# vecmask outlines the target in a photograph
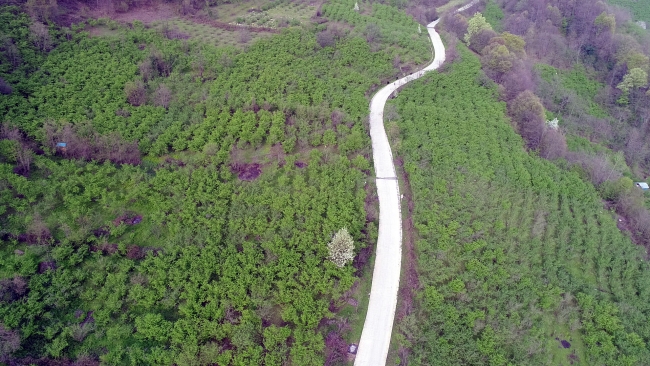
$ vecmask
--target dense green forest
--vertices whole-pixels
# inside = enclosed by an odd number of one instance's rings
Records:
[[[272,24],[268,10],[287,9],[302,17],[273,20],[285,23],[252,40],[246,29],[214,28],[239,42],[236,48],[209,41],[168,25],[72,16],[104,7],[120,14],[158,4],[136,0],[79,3],[78,14],[68,2],[32,1],[0,6],[0,363],[50,365],[287,365],[345,365],[348,344],[358,340],[377,229],[377,213],[367,121],[369,97],[383,84],[428,63],[433,55],[425,24],[437,18],[444,0],[332,1],[299,5],[293,2],[168,1],[177,23],[202,21],[203,33],[216,19],[254,25],[257,18]],[[448,66],[405,88],[387,109],[387,127],[398,162],[404,160],[406,202],[412,202],[416,266],[415,299],[401,299],[391,363],[422,365],[543,364],[650,365],[650,277],[641,244],[650,244],[650,199],[632,186],[650,173],[650,90],[650,35],[633,22],[648,19],[647,1],[612,0],[632,13],[590,0],[488,0],[478,5],[479,14],[442,14]],[[353,239],[353,253],[333,254],[334,241],[349,243]]]
[[[319,42],[319,34],[329,31],[327,24],[292,28],[249,45],[245,51],[167,37],[137,21],[125,27],[108,20],[91,21],[66,28],[32,21],[19,7],[5,5],[0,12],[0,29],[3,39],[0,68],[2,124],[0,146],[0,362],[45,364],[49,362],[122,365],[279,364],[317,365],[342,361],[350,313],[357,307],[347,305],[369,259],[376,236],[376,209],[373,205],[369,140],[365,122],[368,106],[367,93],[382,79],[397,73],[392,65],[395,54],[371,49],[371,43],[358,35],[332,31],[328,42]],[[344,227],[354,239],[356,259],[342,268],[331,262],[327,243]],[[89,36],[88,28],[109,25],[114,31],[102,37]],[[345,317],[336,314],[343,308],[348,309]]]
[[[639,248],[617,229],[614,215],[603,208],[598,192],[576,172],[565,169],[522,150],[523,142],[508,122],[505,103],[497,101],[497,87],[483,82],[479,59],[465,48],[459,48],[460,61],[450,65],[444,73],[430,75],[405,87],[394,102],[400,118],[392,129],[399,132],[395,137],[413,193],[413,218],[417,233],[416,248],[421,288],[418,293],[414,312],[399,323],[401,346],[412,350],[407,364],[470,364],[474,365],[539,364],[642,365],[650,362],[648,317],[650,289],[650,272]]]

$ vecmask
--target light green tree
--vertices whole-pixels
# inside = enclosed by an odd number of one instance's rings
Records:
[[[469,19],[467,32],[464,37],[464,41],[466,42],[467,46],[470,46],[470,42],[472,37],[478,34],[484,30],[492,30],[492,26],[488,23],[481,13],[476,13],[473,17]]]
[[[633,68],[625,75],[622,82],[616,86],[622,91],[623,91],[623,95],[619,98],[618,102],[623,105],[628,104],[628,96],[631,89],[637,88],[645,86],[648,82],[648,73],[640,68]]]
[[[505,73],[512,68],[514,58],[506,46],[496,43],[492,43],[483,49],[483,61],[485,65],[490,69],[496,72],[501,73]]]
[[[624,91],[630,91],[630,89],[644,86],[647,84],[648,76],[647,72],[646,72],[640,68],[633,68],[625,75],[623,81],[616,87]]]
[[[616,21],[614,15],[607,14],[606,12],[602,12],[594,21],[594,24],[600,29],[598,30],[608,29],[612,34],[615,30],[616,26]]]
[[[343,267],[348,262],[353,260],[354,256],[354,242],[346,227],[342,228],[335,234],[333,240],[328,244],[329,254],[329,260],[339,267]]]

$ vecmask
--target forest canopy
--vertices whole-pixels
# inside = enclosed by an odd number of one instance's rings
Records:
[[[51,24],[42,28],[15,5],[0,8],[0,31],[3,35],[0,74],[2,80],[0,144],[0,336],[2,344],[0,362],[41,364],[56,360],[70,364],[280,364],[320,365],[339,361],[350,317],[336,314],[357,296],[353,288],[366,268],[376,236],[376,218],[372,192],[369,140],[365,121],[368,105],[366,94],[382,78],[393,75],[392,56],[372,50],[366,39],[350,34],[337,34],[332,44],[322,47],[316,41],[322,26],[289,29],[240,50],[167,37],[137,21],[122,27],[108,20],[92,21],[64,28]],[[344,230],[346,234],[345,263],[332,264],[328,245]],[[104,23],[116,28],[114,34],[91,37],[88,29]]]

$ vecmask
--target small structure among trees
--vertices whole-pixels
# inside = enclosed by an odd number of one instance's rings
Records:
[[[645,182],[637,182],[636,181],[635,186],[645,191],[650,189],[650,186]]]
[[[352,261],[354,258],[354,241],[346,228],[341,228],[334,236],[332,240],[328,245],[329,253],[329,260],[333,262],[336,266],[341,267],[345,266],[346,263]]]

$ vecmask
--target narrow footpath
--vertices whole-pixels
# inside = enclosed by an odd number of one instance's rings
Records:
[[[385,365],[389,349],[398,296],[401,262],[402,224],[400,208],[400,198],[399,187],[391,149],[384,127],[383,112],[388,97],[400,87],[423,76],[426,72],[439,68],[445,60],[445,48],[439,35],[434,28],[440,20],[436,20],[426,26],[433,44],[434,52],[434,61],[425,68],[385,86],[373,96],[370,106],[370,133],[372,145],[380,212],[379,217],[379,231],[369,304],[354,366],[380,366]],[[463,11],[476,4],[479,0],[475,0],[455,12]]]

